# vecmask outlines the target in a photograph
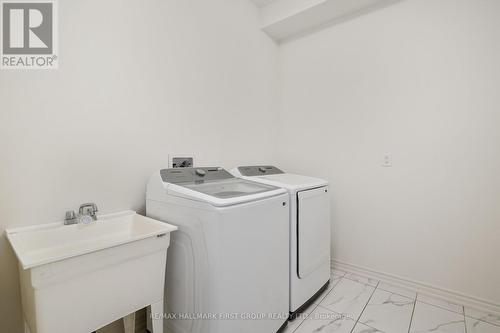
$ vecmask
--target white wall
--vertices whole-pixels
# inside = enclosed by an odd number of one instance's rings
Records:
[[[279,160],[282,167],[292,171],[325,177],[332,183],[333,257],[338,260],[457,291],[500,304],[500,266],[498,260],[500,249],[500,84],[500,2],[496,0],[407,0],[393,6],[281,46],[280,59],[281,101],[280,113]],[[383,153],[393,154],[393,168],[381,168]]]
[[[59,1],[59,19],[60,69],[56,71],[0,71],[0,332],[21,333],[21,317],[16,261],[2,231],[8,227],[45,223],[63,219],[65,210],[77,208],[79,204],[88,201],[96,202],[103,213],[128,209],[143,210],[145,205],[145,186],[149,175],[167,165],[167,155],[172,152],[196,154],[199,164],[232,167],[238,164],[272,161],[275,117],[274,99],[275,95],[276,46],[259,29],[258,11],[248,0],[119,1],[79,1]]]
[[[247,0],[118,1],[60,1],[60,69],[56,71],[0,71],[0,332],[21,333],[21,315],[15,258],[3,235],[4,228],[59,220],[66,210],[86,201],[96,201],[103,213],[126,209],[144,209],[145,182],[151,173],[167,165],[167,155],[172,152],[197,154],[199,164],[231,166],[249,163],[276,163],[287,170],[325,177],[332,182],[333,256],[339,260],[407,277],[500,303],[498,254],[500,250],[500,151],[497,146],[500,139],[500,62],[500,2],[493,0],[410,0],[284,45],[277,60],[275,45],[259,31],[258,11]],[[280,131],[276,134],[275,75],[276,61],[280,60]],[[393,168],[381,168],[383,153],[393,154]],[[278,161],[272,143],[278,138]]]

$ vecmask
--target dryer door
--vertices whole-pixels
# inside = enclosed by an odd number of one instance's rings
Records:
[[[321,266],[329,263],[330,259],[330,221],[329,198],[326,187],[323,187],[315,189],[302,191],[297,194],[297,223],[298,261],[297,265],[299,278],[304,278]]]

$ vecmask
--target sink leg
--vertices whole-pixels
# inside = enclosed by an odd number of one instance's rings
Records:
[[[24,321],[24,333],[31,333],[30,329],[26,321]]]
[[[163,308],[163,304],[164,304],[163,300],[159,301],[159,302],[152,304],[148,307],[148,330],[152,333],[163,333],[163,315],[164,317]]]
[[[125,333],[135,333],[135,312],[132,313],[128,315],[123,318],[124,330]]]
[[[147,316],[146,320],[147,324],[147,332],[150,333],[152,332],[152,325],[151,310],[151,306],[147,306],[146,308],[147,312]]]

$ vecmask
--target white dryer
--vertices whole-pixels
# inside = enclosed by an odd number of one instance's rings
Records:
[[[289,309],[292,319],[305,308],[328,287],[330,275],[330,249],[331,235],[330,208],[328,190],[328,182],[321,179],[286,173],[273,166],[242,166],[231,170],[232,174],[237,177],[287,189],[290,197],[290,298]]]
[[[166,321],[164,320],[166,331],[176,333],[275,333],[286,325],[288,314],[288,276],[289,268],[288,251],[289,247],[288,222],[289,199],[285,189],[236,178],[222,168],[178,168],[161,170],[152,176],[147,186],[147,216],[178,226],[178,231],[172,235],[167,262],[165,300]]]

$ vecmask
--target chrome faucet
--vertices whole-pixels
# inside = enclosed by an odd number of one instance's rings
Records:
[[[67,211],[66,216],[64,222],[65,225],[68,225],[80,223],[88,223],[92,221],[96,221],[97,219],[96,213],[98,212],[97,204],[93,203],[88,203],[80,205],[79,209],[79,213],[77,214],[73,211]]]
[[[79,210],[79,214],[80,216],[87,215],[91,217],[95,222],[97,219],[96,212],[97,214],[98,210],[97,205],[94,203],[88,203],[80,205]]]

